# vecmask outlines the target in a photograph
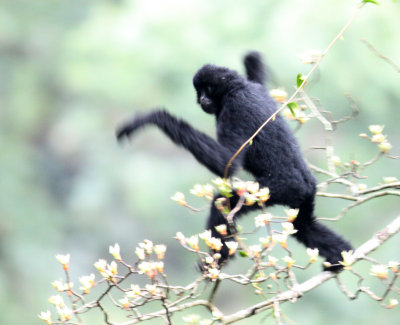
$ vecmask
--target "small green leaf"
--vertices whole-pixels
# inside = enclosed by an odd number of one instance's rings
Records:
[[[228,190],[220,190],[220,194],[227,198],[229,198],[233,196],[233,194],[232,194],[230,189]]]
[[[242,257],[248,257],[248,254],[244,251],[239,251],[239,255]]]
[[[304,80],[304,78],[301,73],[298,73],[296,79],[296,83],[298,89],[302,84]]]
[[[366,4],[367,3],[372,3],[376,5],[380,5],[377,1],[373,0],[362,0],[362,3]]]
[[[296,117],[295,109],[298,109],[298,104],[295,102],[291,102],[287,104],[287,105],[291,112],[294,118],[295,117]]]

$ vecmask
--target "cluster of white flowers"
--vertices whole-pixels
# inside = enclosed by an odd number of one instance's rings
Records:
[[[238,247],[238,243],[234,241],[229,241],[225,242],[225,244],[228,248],[229,250],[229,255],[231,255],[235,254],[235,251],[236,253]]]
[[[289,222],[293,222],[297,217],[299,212],[299,209],[288,209],[286,210],[285,211],[285,212],[287,216]]]
[[[307,248],[306,250],[307,254],[309,257],[309,263],[313,263],[318,259],[319,253],[319,251],[316,247],[315,249]]]
[[[63,299],[60,295],[55,295],[57,296],[52,296],[49,298],[49,302],[55,306],[59,319],[63,322],[67,321],[71,318],[72,314],[72,310],[67,306],[66,305]],[[41,312],[41,314],[37,316],[48,324],[53,324],[52,315],[51,317],[51,312],[47,310],[46,312]]]
[[[158,273],[162,274],[164,271],[164,264],[161,260],[165,257],[166,245],[155,245],[149,240],[145,240],[137,246],[135,252],[138,258],[142,262],[138,264],[139,273],[147,275],[152,280]],[[107,262],[105,259],[100,259],[93,264],[102,277],[114,284],[117,284],[118,266],[117,262],[123,263],[120,251],[120,245],[117,243],[109,246],[109,252],[116,261]],[[118,301],[124,309],[131,307],[131,300],[140,297],[144,294],[157,295],[162,295],[163,291],[154,284],[145,286],[145,289],[141,289],[138,285],[131,285],[131,290],[127,290],[125,296]],[[71,318],[73,311],[64,302],[63,298],[58,294],[49,298],[49,302],[55,306],[58,314],[58,320],[62,322],[67,321]],[[79,277],[79,281],[81,285],[79,288],[83,295],[89,294],[92,288],[96,285],[95,277],[94,273],[89,275]],[[61,280],[56,280],[51,283],[59,292],[65,292],[70,295],[75,294],[72,290],[73,286],[72,282],[65,283]],[[70,254],[60,255],[55,256],[67,273],[69,269]],[[48,324],[54,324],[50,310],[41,313],[37,316]],[[157,257],[157,261],[145,261],[154,253]]]
[[[379,125],[369,125],[369,131],[373,134],[370,138],[367,134],[363,133],[360,134],[360,137],[370,139],[370,141],[377,144],[379,149],[382,153],[386,153],[390,151],[392,147],[392,146],[388,141],[386,135],[382,134],[384,127],[385,126]]]
[[[68,271],[69,267],[70,258],[70,254],[63,255],[59,254],[57,256],[56,254],[56,259],[61,263],[65,271]]]
[[[154,284],[146,284],[144,288],[142,290],[139,285],[133,284],[131,284],[130,290],[128,290],[122,298],[117,301],[121,304],[121,308],[127,309],[133,306],[137,305],[138,301],[143,297],[146,297],[146,293],[153,297],[156,296],[162,296],[163,294],[162,290],[159,288]]]
[[[245,205],[250,206],[256,203],[260,205],[265,202],[270,198],[270,192],[267,187],[261,188],[260,187],[258,182],[249,181],[245,182],[240,180],[236,178],[233,181],[232,186],[236,193],[240,196],[244,195],[245,199]]]
[[[120,247],[118,243],[117,243],[113,246],[109,246],[109,253],[112,254],[112,255],[115,259],[119,261],[122,260],[120,253]]]
[[[228,179],[220,178],[220,177],[216,179],[213,182],[216,186],[219,193],[226,197],[228,197],[232,196],[232,187],[230,182]]]
[[[265,237],[259,237],[259,242],[266,248],[270,247],[270,246],[272,243],[272,238],[271,236],[267,236]]]
[[[81,284],[80,290],[82,290],[84,294],[88,294],[90,291],[95,285],[95,275],[93,274],[91,274],[87,276],[81,276],[79,279],[79,280]]]
[[[272,235],[272,239],[274,242],[278,242],[283,248],[287,249],[287,242],[288,234],[286,233],[275,233]]]
[[[148,261],[142,261],[138,266],[139,269],[142,274],[146,274],[150,279],[152,279],[159,273],[161,273],[161,275],[164,271],[164,263],[161,261],[152,262],[154,261],[146,262]]]
[[[94,263],[95,268],[98,270],[101,275],[102,276],[107,279],[114,282],[115,281],[114,276],[118,274],[117,267],[118,269],[117,263],[113,260],[109,265],[105,259],[99,259],[98,261]]]
[[[262,248],[263,249],[261,245],[257,244],[253,245],[250,245],[248,248],[251,255],[251,257],[259,257],[261,252],[262,252]]]
[[[269,224],[273,217],[273,215],[269,213],[262,213],[264,214],[260,214],[255,217],[255,226],[258,227],[263,227]]]
[[[231,240],[224,242],[219,238],[213,237],[211,230],[206,230],[201,233],[197,234],[187,237],[182,233],[178,232],[175,237],[180,243],[184,247],[192,250],[198,252],[200,251],[199,239],[201,239],[210,250],[214,252],[212,256],[207,254],[206,255],[203,260],[204,265],[208,275],[207,275],[210,279],[215,280],[218,276],[219,272],[218,261],[221,257],[220,251],[225,244],[228,249],[228,254],[233,255],[237,250],[239,245],[238,242]],[[225,225],[221,225],[216,227],[220,232],[224,233],[227,231]]]
[[[190,193],[194,195],[199,197],[203,197],[209,200],[212,200],[214,196],[214,191],[215,191],[214,187],[210,184],[200,185],[201,184],[196,184],[193,189],[190,190]]]
[[[73,288],[73,282],[65,283],[60,280],[56,280],[51,283],[57,290],[57,291],[62,292],[67,291]]]
[[[287,100],[288,94],[285,90],[286,89],[280,88],[276,88],[278,89],[271,89],[270,91],[270,95],[275,101],[279,103],[283,103]]]
[[[215,230],[223,236],[226,236],[228,234],[227,229],[227,225],[225,224],[220,224],[222,225],[215,226]]]
[[[388,267],[385,265],[379,264],[375,264],[374,266],[373,264],[370,270],[370,274],[377,277],[381,279],[387,279],[388,277]]]
[[[389,276],[389,270],[396,274],[399,272],[399,267],[400,263],[395,261],[390,261],[387,265],[381,264],[373,264],[370,270],[370,274],[381,279],[387,279]]]
[[[190,247],[196,251],[198,251],[200,250],[199,245],[198,235],[194,235],[186,239],[186,244]]]
[[[179,204],[183,206],[186,206],[187,204],[185,197],[185,195],[183,193],[179,192],[175,193],[171,198],[172,200],[177,202]]]
[[[167,248],[166,245],[161,244],[159,245],[154,245],[152,241],[146,239],[141,243],[139,243],[138,247],[135,248],[135,253],[139,260],[145,260],[147,256],[148,258],[152,253],[156,253],[157,259],[161,260],[165,257],[165,253]]]
[[[292,257],[288,256],[285,256],[283,259],[283,261],[287,263],[287,267],[289,268],[293,267],[292,266],[295,262],[295,261]]]

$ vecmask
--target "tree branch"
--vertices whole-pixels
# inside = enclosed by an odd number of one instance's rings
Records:
[[[374,46],[365,39],[361,39],[361,43],[362,41],[372,52],[392,66],[399,74],[400,72],[400,66],[395,63],[394,62],[394,61],[380,53]]]
[[[267,309],[273,308],[273,307],[276,302],[283,303],[287,301],[292,301],[303,296],[306,293],[338,275],[337,274],[329,271],[324,271],[304,282],[295,286],[292,290],[288,290],[269,300],[259,303],[248,308],[224,317],[220,320],[225,324],[229,324],[253,315]],[[363,258],[375,250],[391,237],[400,231],[400,215],[389,224],[385,228],[378,232],[369,240],[360,246],[354,253],[355,262]]]

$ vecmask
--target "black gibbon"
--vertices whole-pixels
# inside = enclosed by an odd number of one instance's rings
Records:
[[[144,115],[139,116],[121,127],[117,132],[118,140],[129,137],[139,129],[150,124],[156,125],[176,144],[189,150],[197,160],[215,174],[223,178],[226,164],[241,146],[276,110],[276,105],[264,85],[265,79],[265,67],[258,52],[251,52],[244,58],[247,80],[231,69],[212,65],[205,65],[195,74],[193,82],[197,95],[197,101],[206,113],[215,114],[216,120],[217,140],[197,130],[186,122],[176,118],[164,110],[156,110]],[[232,163],[228,176],[232,176],[240,166],[252,174],[261,187],[268,187],[270,191],[270,198],[266,203],[266,207],[277,204],[300,210],[293,224],[297,232],[294,237],[308,248],[318,248],[320,254],[333,265],[342,260],[341,252],[351,250],[351,245],[337,234],[316,220],[313,213],[316,190],[316,181],[303,158],[297,141],[289,127],[281,116],[277,115],[254,139],[251,145],[246,146]],[[225,218],[212,203],[206,229],[211,229],[213,237],[229,240],[216,231],[215,226],[228,223]],[[228,259],[228,248],[223,244],[220,263]],[[243,207],[236,216],[257,208],[257,205]],[[238,195],[233,195],[230,199],[230,206],[234,207],[238,201]],[[228,226],[228,239],[232,236]],[[337,266],[330,269],[335,270],[341,267]]]

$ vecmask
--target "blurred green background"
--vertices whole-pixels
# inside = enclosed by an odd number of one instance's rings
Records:
[[[146,238],[168,245],[166,268],[172,284],[186,284],[195,278],[195,257],[188,254],[172,238],[178,230],[190,235],[203,229],[207,212],[192,214],[169,199],[177,191],[187,193],[194,183],[208,183],[214,176],[195,161],[190,154],[172,144],[162,133],[150,128],[128,143],[119,146],[114,136],[116,126],[137,112],[162,106],[204,131],[214,135],[214,120],[197,107],[191,80],[197,69],[206,62],[225,65],[243,72],[242,57],[249,50],[256,49],[264,54],[271,68],[271,85],[284,87],[291,93],[297,72],[306,73],[310,67],[300,61],[296,55],[311,49],[323,49],[338,32],[353,12],[358,1],[250,0],[245,1],[123,0],[29,0],[1,0],[0,5],[0,306],[0,324],[43,324],[35,315],[49,308],[46,298],[56,293],[49,283],[64,276],[54,255],[70,253],[73,280],[78,288],[78,276],[94,272],[93,263],[99,258],[109,258],[108,245],[119,242],[123,256],[132,256],[136,244]],[[311,95],[320,98],[322,105],[337,117],[347,114],[350,108],[343,93],[349,92],[360,106],[361,112],[357,118],[339,127],[335,136],[336,153],[344,160],[355,159],[363,162],[376,155],[376,146],[358,137],[371,124],[383,124],[395,153],[399,154],[400,74],[368,49],[359,39],[365,38],[383,53],[400,64],[400,4],[382,0],[381,6],[367,5],[344,37],[327,56],[308,90]],[[318,288],[295,304],[282,306],[284,313],[297,324],[399,324],[400,310],[386,310],[365,297],[349,302],[332,282]],[[329,223],[357,246],[399,214],[399,200],[393,197],[384,197],[352,210],[340,223]],[[222,286],[217,300],[223,311],[230,312],[262,299],[251,294],[251,289]],[[367,171],[369,178],[359,181],[370,185],[378,184],[384,176],[399,176],[399,161],[385,159]],[[322,128],[317,122],[309,122],[297,134],[304,149],[324,144]],[[385,262],[400,258],[398,235],[373,256]],[[334,217],[345,202],[318,199],[317,214],[326,217]],[[275,323],[263,315],[239,324]],[[99,324],[103,319],[94,311],[88,319],[88,324]],[[322,153],[308,157],[325,168]],[[320,265],[299,275],[300,280],[319,271]],[[296,254],[304,256],[304,248],[293,244]],[[177,314],[173,320],[180,324],[182,314]],[[190,199],[192,203],[201,206],[202,202]]]

